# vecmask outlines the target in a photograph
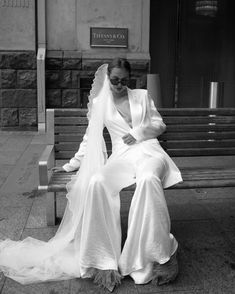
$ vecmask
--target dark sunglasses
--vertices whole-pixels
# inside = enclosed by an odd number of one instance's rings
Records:
[[[122,86],[126,86],[128,84],[129,80],[127,79],[121,79],[115,78],[111,78],[110,80],[111,84],[116,86],[116,84],[117,86],[120,82]]]

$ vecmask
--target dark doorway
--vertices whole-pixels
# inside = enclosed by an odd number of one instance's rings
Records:
[[[161,85],[163,104],[164,107],[208,107],[209,103],[209,91],[211,82],[219,82],[219,94],[220,98],[219,102],[219,106],[224,107],[235,107],[235,9],[235,0],[219,0],[217,13],[213,16],[198,15],[195,10],[196,0],[151,0],[150,44],[151,64],[151,72],[160,74]]]

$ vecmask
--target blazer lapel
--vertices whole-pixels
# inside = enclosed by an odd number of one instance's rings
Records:
[[[132,120],[132,128],[136,127],[139,125],[140,125],[142,118],[142,108],[140,102],[136,93],[136,91],[128,89],[128,95],[129,99],[130,109]]]

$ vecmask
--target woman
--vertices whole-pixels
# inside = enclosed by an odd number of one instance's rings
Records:
[[[170,232],[170,221],[165,199],[163,189],[182,181],[181,174],[173,162],[161,147],[156,138],[165,130],[165,125],[162,120],[146,90],[131,90],[127,87],[131,71],[129,62],[124,59],[116,59],[109,65],[103,65],[97,71],[91,92],[88,107],[88,114],[89,124],[79,150],[71,160],[61,168],[55,168],[56,173],[62,170],[71,171],[79,168],[77,175],[68,185],[68,202],[62,222],[55,236],[46,243],[30,238],[17,242],[7,240],[0,243],[0,267],[6,275],[22,283],[30,283],[39,281],[64,279],[76,277],[93,278],[94,282],[112,291],[121,280],[122,276],[130,275],[137,284],[145,284],[152,280],[159,284],[167,283],[176,277],[178,269],[176,258],[177,242]],[[127,238],[121,252],[120,200],[119,193],[121,189],[136,182],[136,188],[131,204],[129,213]],[[104,126],[108,129],[112,142],[112,155],[107,159],[105,146],[102,134]],[[23,252],[24,258],[19,257]]]

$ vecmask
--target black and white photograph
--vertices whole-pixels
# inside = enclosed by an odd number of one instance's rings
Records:
[[[235,294],[235,0],[0,0],[0,294],[161,294]]]

